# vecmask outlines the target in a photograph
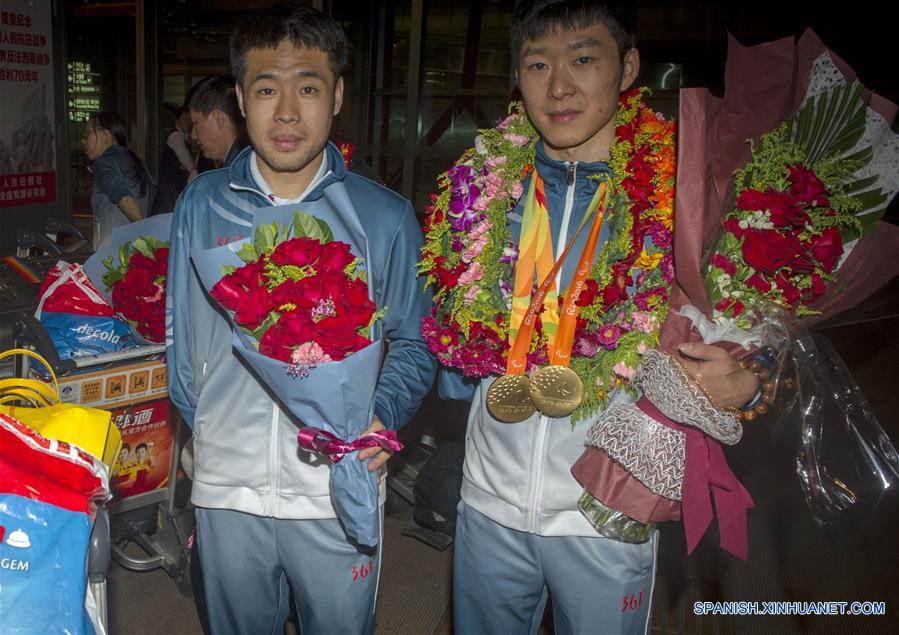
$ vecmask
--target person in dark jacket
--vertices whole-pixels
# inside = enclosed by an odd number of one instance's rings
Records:
[[[191,154],[190,146],[191,123],[189,109],[182,108],[177,111],[175,121],[175,127],[167,136],[160,163],[157,189],[152,208],[152,214],[171,212],[174,208],[177,198],[189,182],[197,176],[196,158]]]
[[[93,246],[95,250],[107,244],[111,238],[111,231],[116,227],[140,220],[146,216],[152,199],[155,187],[145,165],[137,155],[127,147],[126,127],[121,117],[110,111],[102,111],[91,114],[82,132],[82,146],[87,156],[92,162],[90,167],[93,177],[93,187],[91,201],[93,216]]]
[[[245,122],[237,100],[234,77],[228,74],[208,77],[195,84],[189,91],[186,100],[192,126],[191,137],[198,143],[205,158],[213,161],[216,166],[221,167],[229,165],[243,148],[249,145],[249,139],[245,131]]]

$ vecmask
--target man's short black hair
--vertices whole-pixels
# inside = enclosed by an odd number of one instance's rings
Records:
[[[511,32],[511,43],[513,63],[517,64],[522,47],[525,42],[541,39],[556,29],[573,30],[588,28],[601,22],[608,30],[618,45],[620,55],[622,59],[627,51],[636,46],[637,9],[635,3],[630,1],[612,2],[603,2],[587,0],[518,0],[513,12]]]
[[[335,80],[341,76],[347,67],[349,56],[349,44],[341,27],[333,20],[314,8],[294,2],[282,2],[264,10],[255,12],[238,26],[230,42],[230,57],[232,71],[242,87],[246,70],[246,56],[250,49],[275,49],[287,39],[294,47],[321,50],[326,54]]]
[[[230,75],[217,75],[207,77],[193,85],[184,99],[188,109],[207,116],[215,110],[220,110],[231,119],[238,128],[242,128],[244,119],[240,111],[236,94],[234,77]]]

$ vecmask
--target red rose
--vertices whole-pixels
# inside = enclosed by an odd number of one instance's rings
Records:
[[[722,313],[724,313],[729,309],[733,309],[733,317],[738,317],[745,308],[745,305],[739,300],[727,298],[723,298],[718,303],[715,308]]]
[[[782,292],[784,299],[790,307],[795,307],[800,300],[800,294],[799,289],[788,280],[782,273],[778,272],[775,276],[774,282],[778,289]]]
[[[745,236],[747,230],[740,227],[738,219],[732,218],[728,218],[723,224],[724,229],[735,236],[741,238]]]
[[[813,239],[811,250],[815,260],[819,262],[823,270],[828,273],[832,272],[843,253],[843,247],[842,238],[838,230],[834,227],[830,227]]]
[[[348,287],[352,284],[348,276],[341,271],[326,271],[318,276],[321,292],[321,297],[330,298],[336,302],[343,302],[342,296],[348,292]],[[367,287],[366,283],[360,280],[358,282],[364,290],[367,298]]]
[[[822,277],[816,273],[813,273],[811,277],[813,294],[813,299],[819,297],[824,294],[826,290],[826,286],[824,281]]]
[[[736,274],[736,267],[734,263],[719,253],[716,252],[710,256],[709,261],[710,265],[722,270],[727,274],[732,275]]]
[[[134,251],[129,260],[129,271],[132,270],[141,268],[150,271],[155,271],[156,267],[156,261],[147,257],[139,251]]]
[[[795,201],[786,193],[776,191],[770,188],[764,192],[752,189],[744,190],[737,198],[736,204],[738,208],[749,211],[769,211],[772,224],[776,227],[803,226],[808,223],[810,219],[804,209],[796,205]]]
[[[274,308],[268,290],[263,287],[258,287],[248,290],[238,299],[235,308],[234,318],[237,323],[252,330],[258,328]]]
[[[775,231],[755,229],[748,229],[743,239],[742,250],[744,261],[758,271],[769,273],[774,273],[785,266],[792,265],[800,256],[798,240],[791,236],[785,236]]]
[[[789,178],[792,183],[790,189],[790,193],[795,200],[808,204],[812,204],[818,206],[828,206],[829,202],[826,188],[822,181],[811,170],[800,164],[789,167]]]
[[[265,286],[267,281],[265,277],[265,265],[264,260],[260,260],[250,263],[239,268],[232,273],[234,280],[246,288],[250,288],[260,286]]]
[[[312,264],[318,259],[321,249],[321,243],[317,240],[306,237],[299,237],[284,241],[275,248],[271,255],[271,261],[279,265],[292,265],[300,267]]]
[[[322,289],[322,283],[320,277],[308,277],[298,281],[287,281],[278,286],[273,292],[278,305],[290,303],[295,305],[300,308],[309,309],[317,305],[320,300],[326,297]]]
[[[268,356],[285,362],[289,362],[295,347],[314,340],[313,324],[307,311],[295,310],[282,314],[275,324],[267,329],[260,340],[259,352]]]
[[[344,242],[334,241],[324,245],[321,250],[316,266],[317,271],[333,270],[334,271],[341,271],[351,263],[355,258],[350,251],[350,246]]]
[[[325,318],[313,324],[312,328],[315,333],[314,341],[335,361],[339,361],[351,353],[361,349],[371,341],[361,336],[357,332],[355,323],[345,315],[338,315]]]
[[[764,277],[758,273],[755,273],[747,279],[746,284],[750,287],[767,294],[771,289],[771,283]]]
[[[233,273],[225,276],[214,285],[210,292],[213,298],[215,299],[227,309],[234,310],[241,297],[245,294],[246,290],[242,285],[235,281]]]
[[[369,299],[367,285],[363,280],[356,279],[348,284],[341,295],[341,301],[347,312],[351,314],[357,321],[358,326],[364,326],[370,321],[376,307],[374,303]]]

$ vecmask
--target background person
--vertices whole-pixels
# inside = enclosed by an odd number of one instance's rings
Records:
[[[82,134],[82,146],[87,156],[92,162],[89,168],[93,176],[93,187],[91,199],[93,218],[93,249],[97,250],[108,243],[113,229],[146,217],[155,187],[149,173],[142,160],[127,147],[126,127],[123,121],[115,112],[101,111],[90,115]]]
[[[193,86],[188,93],[186,100],[192,126],[191,138],[197,142],[204,157],[215,162],[218,167],[229,166],[239,152],[250,143],[245,131],[246,125],[237,100],[234,77],[230,75],[220,75],[205,78]]]
[[[189,110],[185,107],[177,110],[174,127],[167,137],[160,162],[157,190],[152,209],[152,214],[171,212],[174,208],[177,198],[189,182],[197,176],[196,157],[191,154],[190,147],[191,122]]]

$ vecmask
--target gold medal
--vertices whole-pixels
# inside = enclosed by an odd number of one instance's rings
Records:
[[[496,419],[504,423],[518,423],[530,417],[536,410],[531,400],[529,388],[529,380],[525,374],[504,374],[493,381],[488,390],[486,404],[491,415]]]
[[[567,366],[554,365],[541,368],[534,374],[530,382],[530,397],[535,407],[543,414],[550,417],[566,417],[575,411],[581,403],[583,396],[583,385],[579,376]]]

